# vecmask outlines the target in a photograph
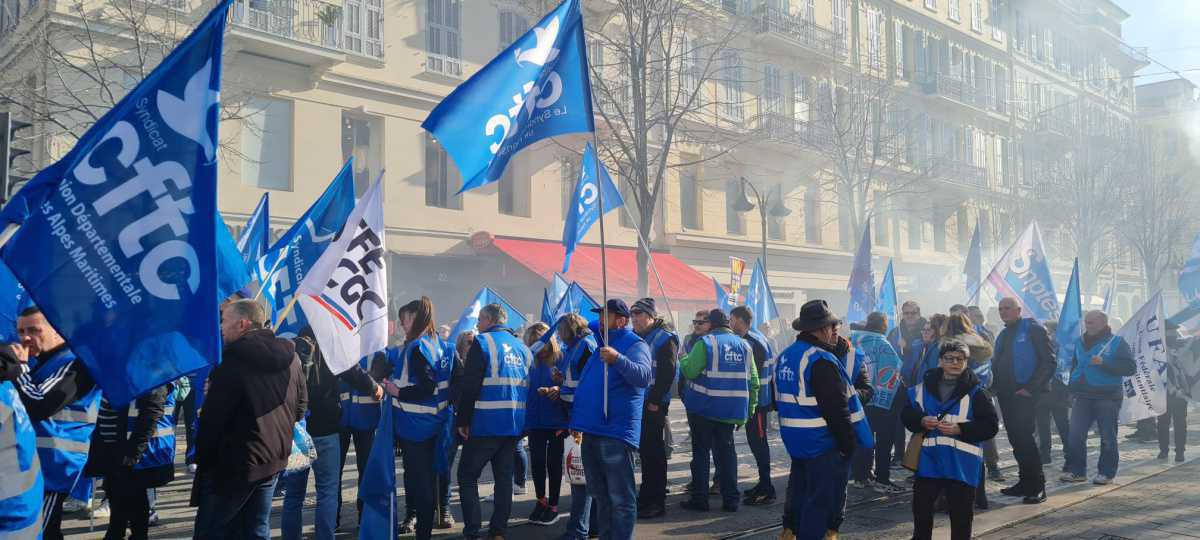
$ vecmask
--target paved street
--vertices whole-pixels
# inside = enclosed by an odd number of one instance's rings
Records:
[[[738,513],[711,512],[706,514],[680,510],[677,505],[683,498],[683,487],[689,479],[690,448],[683,408],[676,406],[671,414],[675,446],[668,472],[671,491],[669,514],[661,519],[638,522],[638,537],[689,539],[734,538],[770,539],[777,538],[789,461],[777,432],[772,434],[773,480],[780,497],[777,503],[763,507],[742,507]],[[1141,482],[1136,481],[1170,467],[1156,460],[1157,444],[1127,442],[1122,438],[1131,428],[1121,427],[1121,471],[1115,484],[1104,489],[1090,484],[1062,485],[1057,482],[1062,459],[1056,450],[1054,462],[1046,467],[1051,501],[1035,508],[1019,504],[1019,500],[998,494],[998,490],[1006,485],[988,484],[991,510],[976,515],[976,531],[982,533],[1070,504],[1077,506],[1099,492],[1112,491],[1105,498],[1121,498],[1126,490],[1155,484],[1154,478]],[[910,497],[906,494],[882,496],[868,490],[850,489],[848,519],[842,530],[844,539],[895,539],[911,534]],[[159,491],[158,509],[162,522],[150,531],[155,538],[190,538],[194,509],[186,505],[191,478],[181,465],[175,481]],[[565,494],[560,503],[560,520],[551,527],[531,526],[525,520],[534,504],[532,480],[528,480],[526,494],[516,496],[509,537],[523,539],[556,539],[562,532],[570,502]],[[97,520],[92,531],[85,513],[79,512],[64,520],[64,531],[74,539],[101,539],[105,521]],[[734,433],[738,443],[740,488],[747,489],[754,484],[756,472],[743,432]],[[1003,433],[998,439],[1002,467],[1009,476],[1009,483],[1015,480],[1015,464]],[[358,478],[350,455],[343,482],[343,497],[353,502]],[[311,485],[304,515],[307,533],[311,533],[312,510],[316,500]],[[279,514],[283,500],[277,497],[272,516],[275,536],[279,534]],[[1089,462],[1093,471],[1099,442],[1095,437],[1089,440]],[[1191,440],[1200,442],[1200,416],[1193,415]],[[452,530],[435,532],[438,538],[455,538],[461,533],[461,522]],[[494,488],[488,472],[480,485],[481,496],[487,496]],[[354,504],[343,506],[343,523],[354,523]],[[1173,489],[1189,489],[1200,503],[1200,489],[1175,481]],[[451,504],[456,519],[462,518],[456,489]],[[1131,527],[1129,512],[1122,512],[1112,518]],[[1142,505],[1141,496],[1129,497],[1122,508]],[[352,528],[345,525],[338,538],[357,538]],[[1168,514],[1152,511],[1133,513],[1157,519]],[[910,475],[907,471],[892,470],[897,483]],[[1040,530],[1044,517],[1034,517],[1029,526]],[[1093,514],[1083,514],[1091,519],[1109,514],[1095,509]],[[988,538],[1010,538],[997,529]],[[492,505],[483,503],[485,523]],[[1200,465],[1189,465],[1180,469],[1195,472]],[[1044,538],[1031,531],[1025,538]],[[937,526],[947,526],[942,515]],[[1173,472],[1167,478],[1187,475]],[[716,497],[712,508],[720,508]],[[1134,486],[1122,487],[1132,481]]]

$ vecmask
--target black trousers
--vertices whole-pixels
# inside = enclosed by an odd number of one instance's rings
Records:
[[[973,506],[976,488],[966,483],[947,479],[917,478],[914,484],[913,503],[912,509],[914,522],[913,540],[928,540],[932,538],[935,503],[940,495],[944,495],[948,506],[951,525],[951,540],[970,540],[974,510]]]
[[[1029,397],[1020,396],[1012,393],[1006,393],[998,396],[1008,439],[1013,450],[1014,457],[1018,464],[1019,476],[1018,486],[1022,488],[1020,492],[1026,495],[1033,495],[1042,491],[1046,485],[1042,467],[1040,453],[1034,437],[1036,411],[1040,396],[1036,393]]]
[[[768,409],[764,407],[757,407],[755,413],[751,415],[745,427],[746,439],[748,445],[755,460],[759,478],[755,488],[762,488],[773,495],[774,491],[771,479],[771,462],[770,451],[767,439],[768,431]]]
[[[340,434],[340,460],[339,473],[344,471],[350,445],[353,443],[356,454],[356,467],[360,480],[367,464],[375,433],[375,429],[357,430],[343,427]],[[341,489],[338,489],[338,514],[340,522],[342,500]],[[361,518],[362,505],[361,500],[356,498],[357,515]],[[339,487],[341,484],[341,479],[339,474]]]
[[[564,444],[567,430],[539,429],[533,429],[528,431],[530,457],[535,493],[538,499],[547,499],[547,504],[552,507],[558,506],[563,475],[563,467]],[[547,493],[547,483],[549,488]]]
[[[196,414],[195,402],[197,390],[193,389],[188,394],[183,401],[178,404],[181,414],[176,417],[177,422],[181,420],[184,424],[186,441],[185,460],[188,465],[194,463],[193,448],[195,437],[194,431],[196,426],[195,422]]]
[[[1043,463],[1051,462],[1052,438],[1050,427],[1052,419],[1058,433],[1064,457],[1069,438],[1069,422],[1071,398],[1065,386],[1057,381],[1051,381],[1051,389],[1048,393],[1044,394],[1038,404],[1036,414],[1037,434],[1040,456]]]
[[[858,447],[854,457],[852,467],[854,481],[866,481],[873,463],[876,481],[882,483],[890,483],[890,452],[896,436],[896,424],[895,419],[899,413],[899,409],[887,410],[867,405],[866,410],[866,416],[875,438],[875,445],[873,449]]]
[[[1170,430],[1173,424],[1175,435],[1174,439],[1176,453],[1182,455],[1185,451],[1187,435],[1187,413],[1188,403],[1186,399],[1168,394],[1167,401],[1167,412],[1157,417],[1157,431],[1160,451],[1164,453],[1168,452],[1170,440]]]
[[[108,528],[104,536],[105,540],[123,540],[127,528],[130,533],[129,540],[144,540],[148,538],[149,502],[146,489],[132,480],[129,475],[117,473],[104,476],[105,493],[108,497],[110,516]]]
[[[42,510],[43,522],[43,540],[63,540],[63,536],[61,528],[63,505],[69,494],[65,493],[60,493],[48,491],[44,493]]]
[[[664,437],[666,426],[668,409],[668,405],[659,405],[658,411],[643,409],[639,454],[642,471],[642,483],[638,492],[638,508],[658,508],[664,506],[667,488],[667,466],[666,445]]]

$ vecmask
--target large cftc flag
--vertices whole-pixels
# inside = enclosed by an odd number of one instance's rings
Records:
[[[298,288],[299,304],[312,328],[330,371],[337,375],[358,363],[361,358],[386,348],[388,332],[386,247],[381,177],[366,193],[354,209],[338,237],[317,260]]]

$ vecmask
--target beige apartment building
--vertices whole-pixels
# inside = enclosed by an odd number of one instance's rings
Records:
[[[753,261],[762,248],[759,213],[734,211],[742,176],[764,193],[777,190],[789,215],[769,218],[766,229],[770,279],[784,319],[790,319],[806,299],[825,298],[840,312],[847,304],[846,284],[859,234],[854,217],[872,216],[876,279],[893,259],[901,298],[918,298],[929,313],[966,300],[961,272],[970,234],[977,222],[984,232],[985,270],[1034,216],[1027,201],[1043,162],[1068,153],[1079,132],[1116,138],[1134,122],[1133,74],[1146,58],[1120,41],[1120,24],[1128,15],[1107,0],[689,0],[703,27],[687,30],[695,39],[731,25],[741,28],[720,57],[722,76],[702,81],[710,94],[726,97],[711,121],[743,141],[735,150],[708,160],[707,148],[678,143],[671,163],[700,163],[670,169],[653,231],[644,231],[673,311],[683,312],[713,304],[712,276],[727,284],[730,255]],[[353,155],[358,192],[381,173],[384,177],[392,294],[397,300],[430,294],[441,310],[439,319],[450,321],[481,285],[493,286],[521,308],[536,314],[548,279],[561,264],[561,229],[586,136],[569,136],[537,145],[514,158],[503,181],[457,196],[461,180],[449,156],[419,124],[443,97],[529,28],[551,2],[496,0],[235,0],[226,39],[226,95],[243,101],[238,119],[224,122],[220,205],[231,226],[245,220],[264,191],[271,195],[272,228],[281,233],[313,202],[344,161]],[[884,186],[900,182],[921,188],[885,197],[872,188],[863,203],[838,190],[829,126],[821,126],[822,107],[837,108],[843,81],[870,81],[887,100],[869,109],[880,134],[872,167]],[[31,35],[47,28],[79,28],[78,3],[55,0],[0,0],[0,52],[7,69],[28,69],[28,86],[50,92],[57,82],[44,60],[23,52]],[[609,293],[633,299],[637,233],[630,214],[608,215]],[[150,0],[142,8],[153,16],[196,22],[212,3],[199,0]],[[1144,295],[1133,261],[1116,263],[1117,312],[1129,313]],[[599,295],[597,250],[587,246],[577,254],[569,276]],[[62,137],[53,126],[38,124],[31,170],[63,151]],[[1058,288],[1064,289],[1071,257],[1054,238],[1046,239],[1056,264]],[[585,21],[614,0],[585,0]],[[113,27],[109,51],[120,51],[129,34]],[[595,226],[585,242],[599,244]],[[652,294],[664,296],[652,276]],[[590,56],[605,54],[593,44]]]

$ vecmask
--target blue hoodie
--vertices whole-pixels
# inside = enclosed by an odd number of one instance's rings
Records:
[[[619,357],[608,369],[608,414],[606,419],[604,411],[604,380],[605,364],[598,353],[586,363],[574,399],[569,429],[587,434],[619,439],[637,450],[640,444],[641,418],[645,391],[649,387],[651,371],[651,359],[649,346],[629,328],[608,330],[608,340],[619,353]],[[603,333],[599,333],[596,338],[603,339]]]
[[[557,368],[560,372],[565,372],[564,356],[560,358],[554,365],[548,365],[540,359],[534,358],[529,380],[530,385],[527,397],[525,430],[556,430],[567,429],[567,412],[563,403],[556,399],[551,399],[539,394],[538,388],[558,386],[553,380],[553,369]]]

